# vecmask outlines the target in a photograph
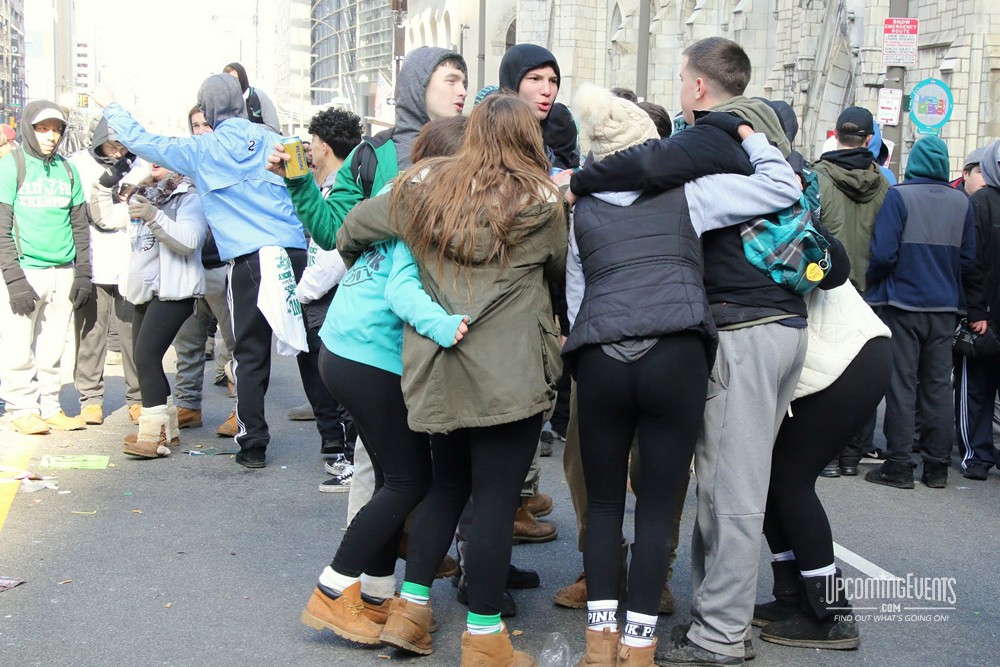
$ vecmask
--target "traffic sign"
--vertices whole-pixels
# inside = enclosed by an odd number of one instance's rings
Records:
[[[901,111],[903,96],[903,91],[900,89],[888,88],[883,88],[879,90],[878,103],[878,110],[876,116],[876,122],[881,125],[888,125],[893,126],[898,125]]]
[[[883,65],[887,67],[909,67],[918,65],[918,51],[919,19],[913,18],[885,18],[883,29]]]
[[[953,97],[949,86],[939,79],[929,78],[917,83],[911,92],[910,117],[916,126],[919,134],[939,134],[942,127],[949,121],[953,111]]]

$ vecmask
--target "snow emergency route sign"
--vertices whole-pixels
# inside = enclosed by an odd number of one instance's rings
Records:
[[[913,18],[887,18],[884,20],[882,58],[883,65],[887,67],[909,67],[918,65],[918,51],[919,19]]]

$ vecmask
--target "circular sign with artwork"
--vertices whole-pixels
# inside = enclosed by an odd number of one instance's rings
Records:
[[[939,79],[929,78],[917,83],[912,90],[910,101],[910,118],[917,127],[920,134],[939,134],[941,129],[950,119],[954,106],[952,93],[948,85]]]

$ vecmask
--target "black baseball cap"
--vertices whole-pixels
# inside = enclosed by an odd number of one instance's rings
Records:
[[[841,135],[865,137],[874,134],[874,121],[872,113],[863,107],[853,106],[845,109],[837,119],[836,132]],[[851,129],[845,129],[845,125],[851,125]]]

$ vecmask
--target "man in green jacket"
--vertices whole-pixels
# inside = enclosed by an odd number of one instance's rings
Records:
[[[8,158],[0,161],[0,269],[4,278],[0,286],[0,344],[5,352],[0,357],[0,393],[15,432],[41,436],[52,430],[77,430],[85,427],[83,420],[65,415],[60,407],[61,360],[73,310],[85,304],[91,295],[90,237],[86,203],[76,169],[56,153],[68,124],[60,106],[48,101],[34,101],[24,107],[22,147]]]
[[[872,236],[876,217],[890,186],[868,149],[874,133],[874,118],[869,110],[854,105],[844,110],[838,118],[836,126],[837,149],[823,154],[813,166],[819,182],[822,224],[845,246],[851,263],[850,281],[862,295],[866,288],[865,276],[868,268]],[[821,473],[822,477],[856,476],[863,453],[874,450],[873,440],[876,418],[872,415],[865,427],[846,446],[838,458],[830,462]]]
[[[848,107],[838,118],[836,127],[837,149],[823,154],[813,167],[820,183],[821,223],[844,244],[851,262],[850,281],[863,294],[866,288],[865,277],[869,261],[871,241],[875,218],[889,188],[889,184],[873,161],[868,146],[874,131],[874,121],[871,112],[861,107]]]

